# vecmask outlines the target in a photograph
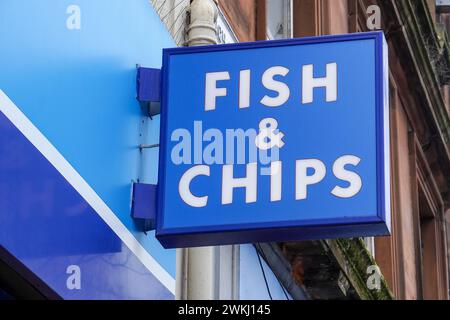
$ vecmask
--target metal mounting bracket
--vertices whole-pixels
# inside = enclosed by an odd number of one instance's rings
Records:
[[[131,214],[132,218],[141,220],[144,224],[144,232],[150,231],[155,229],[156,215],[156,203],[157,185],[140,183],[133,183],[132,195]]]
[[[146,68],[137,66],[137,76],[136,80],[137,90],[137,99],[140,103],[142,108],[147,112],[149,117],[151,117],[160,114],[161,87],[161,70],[154,68]]]

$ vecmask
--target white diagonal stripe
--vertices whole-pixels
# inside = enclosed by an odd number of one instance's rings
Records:
[[[64,177],[68,182],[87,202],[135,255],[148,270],[173,294],[175,293],[175,281],[171,275],[154,259],[110,209],[92,188],[48,140],[31,122],[9,98],[0,88],[0,110],[17,128],[42,154]]]

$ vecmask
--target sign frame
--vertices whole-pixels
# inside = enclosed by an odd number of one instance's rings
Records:
[[[156,237],[165,248],[176,248],[215,245],[224,245],[260,242],[308,240],[377,236],[385,236],[390,235],[391,208],[390,201],[390,166],[389,137],[389,92],[388,69],[388,52],[387,43],[382,31],[289,39],[208,46],[169,48],[163,50],[160,140],[158,184],[156,227]],[[309,220],[269,223],[251,223],[227,226],[172,228],[167,231],[164,227],[164,196],[166,173],[167,140],[170,136],[167,131],[168,97],[168,81],[170,66],[169,62],[172,55],[265,48],[286,46],[316,44],[351,41],[357,40],[375,40],[375,96],[376,114],[375,118],[376,138],[376,201],[377,215],[370,217],[345,217],[341,218]]]

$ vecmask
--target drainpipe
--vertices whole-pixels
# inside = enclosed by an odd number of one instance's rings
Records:
[[[217,44],[217,32],[216,25],[218,13],[217,1],[213,0],[192,0],[190,8],[190,24],[187,31],[188,33],[188,40],[187,42],[188,46],[193,46]]]
[[[176,299],[191,300],[205,300],[218,299],[221,297],[219,285],[220,285],[220,247],[204,247],[200,248],[177,249]],[[218,13],[217,0],[192,0],[190,8],[190,23],[187,31],[188,35],[187,44],[189,46],[211,45],[218,44],[216,24]]]

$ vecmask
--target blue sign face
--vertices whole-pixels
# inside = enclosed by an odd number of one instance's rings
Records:
[[[255,242],[384,235],[389,234],[390,225],[389,186],[388,84],[387,47],[382,32],[205,47],[168,49],[164,51],[162,112],[157,237],[165,247],[178,247]]]

